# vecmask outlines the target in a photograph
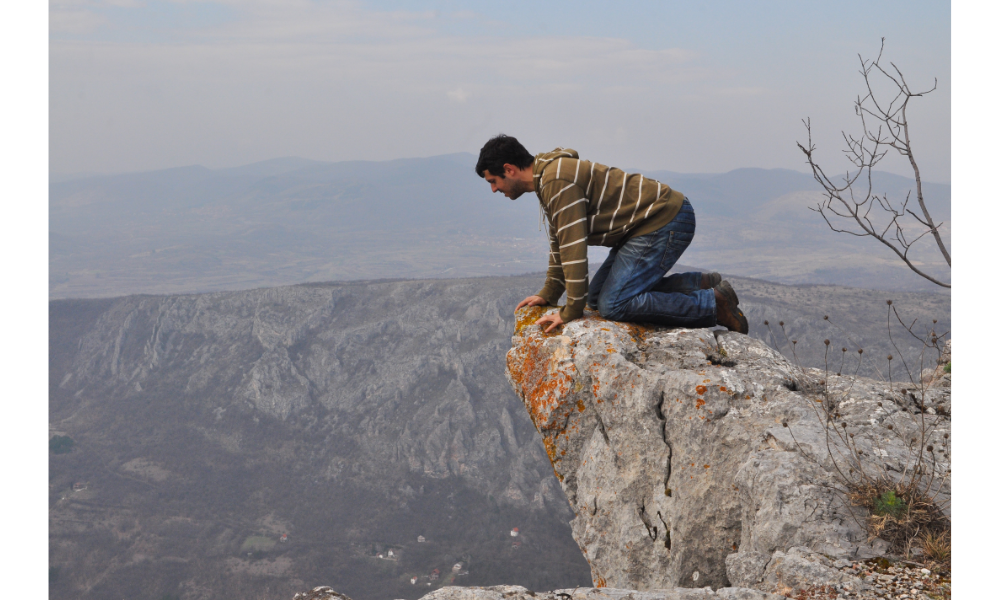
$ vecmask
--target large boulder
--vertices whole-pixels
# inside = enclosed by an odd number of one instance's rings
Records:
[[[920,383],[903,385],[862,378],[834,373],[800,368],[764,343],[740,334],[710,329],[675,329],[606,321],[592,312],[548,335],[533,323],[552,308],[529,307],[519,311],[512,349],[507,353],[507,377],[541,435],[552,466],[575,513],[571,532],[589,563],[596,587],[635,590],[742,587],[771,590],[847,582],[831,563],[884,555],[889,544],[869,537],[865,525],[868,513],[847,501],[848,489],[860,476],[897,478],[911,472],[919,459],[938,498],[946,501],[950,488],[950,387],[921,395]],[[949,411],[936,411],[926,403],[947,401]]]

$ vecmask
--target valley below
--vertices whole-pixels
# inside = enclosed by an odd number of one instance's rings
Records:
[[[328,585],[356,599],[418,598],[444,585],[522,585],[536,591],[592,585],[588,565],[570,534],[571,511],[533,424],[504,376],[504,356],[511,346],[516,302],[541,287],[541,274],[496,277],[334,282],[197,294],[54,300],[50,302],[50,436],[73,440],[53,450],[49,465],[50,593],[52,597],[176,599],[285,598],[317,585]],[[936,361],[888,312],[888,299],[916,333],[950,337],[950,297],[941,293],[888,292],[829,285],[790,285],[730,276],[752,328],[749,333],[802,365],[898,381]]]

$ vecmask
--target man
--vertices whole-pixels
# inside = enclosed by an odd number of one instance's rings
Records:
[[[574,150],[560,148],[533,157],[515,138],[501,134],[488,141],[481,150],[475,172],[512,201],[530,190],[536,192],[548,226],[550,253],[545,285],[538,293],[522,300],[517,307],[555,305],[565,290],[567,297],[566,305],[557,312],[543,316],[536,322],[548,332],[583,315],[585,304],[609,320],[650,322],[669,326],[710,327],[719,324],[746,335],[749,328],[733,287],[717,273],[681,273],[664,277],[694,238],[695,218],[690,202],[683,194],[658,181],[581,159]],[[592,281],[588,282],[587,245],[603,245],[613,248]]]

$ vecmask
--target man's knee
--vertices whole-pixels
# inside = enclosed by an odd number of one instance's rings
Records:
[[[591,310],[599,310],[599,295],[595,296],[594,294],[589,294],[587,298],[587,307]]]
[[[598,300],[597,307],[599,313],[603,318],[614,321],[619,321],[624,320],[625,312],[625,302],[613,301],[603,294]]]

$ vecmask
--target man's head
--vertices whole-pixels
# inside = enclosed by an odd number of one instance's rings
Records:
[[[533,174],[531,169],[534,158],[514,137],[499,134],[488,141],[481,150],[475,169],[477,174],[489,183],[493,192],[499,191],[512,200],[527,192],[534,190]]]

